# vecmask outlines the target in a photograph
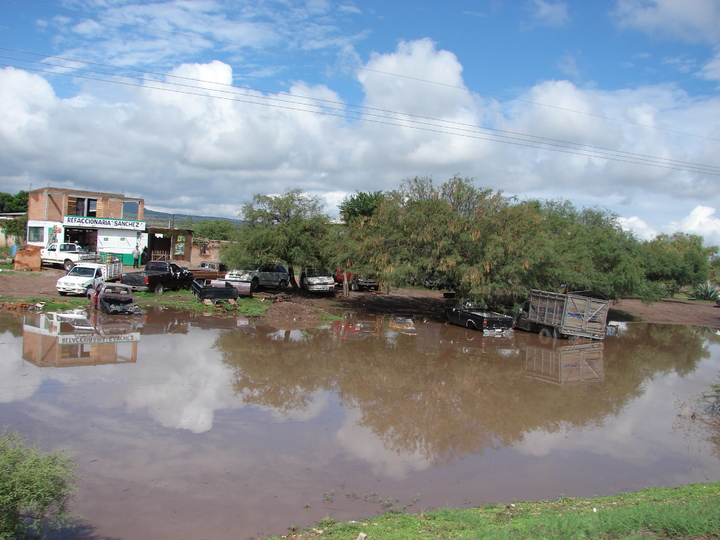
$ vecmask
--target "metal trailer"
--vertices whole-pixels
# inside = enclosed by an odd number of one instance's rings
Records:
[[[531,290],[529,301],[525,303],[516,323],[518,328],[555,338],[583,337],[602,340],[605,335],[610,301],[591,291],[581,291],[564,294],[537,290]]]

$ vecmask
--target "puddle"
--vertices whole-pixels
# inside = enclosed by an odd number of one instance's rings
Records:
[[[396,316],[354,316],[311,330],[279,330],[245,318],[222,319],[159,308],[139,318],[101,316],[95,313],[0,315],[0,416],[2,424],[40,442],[43,448],[67,447],[75,454],[81,479],[75,511],[87,519],[85,526],[66,538],[251,538],[286,533],[288,525],[310,525],[328,516],[338,520],[370,518],[389,509],[415,511],[430,508],[615,493],[648,487],[720,480],[720,462],[711,435],[684,412],[720,373],[720,339],[714,331],[692,327],[619,323],[616,334],[601,342],[541,341],[539,336],[518,331],[497,337],[435,322]]]

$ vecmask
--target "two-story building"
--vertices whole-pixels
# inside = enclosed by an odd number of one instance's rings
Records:
[[[148,244],[143,199],[125,197],[119,194],[83,191],[46,187],[29,192],[28,205],[27,244],[32,246],[45,247],[53,242],[70,243],[76,242],[90,251],[115,254],[121,257],[124,263],[132,264],[132,251],[137,247],[142,251]]]

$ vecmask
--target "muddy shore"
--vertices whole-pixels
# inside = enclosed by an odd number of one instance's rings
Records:
[[[281,295],[268,311],[266,318],[275,322],[309,322],[321,312],[338,314],[347,311],[372,314],[393,313],[397,314],[434,316],[440,313],[447,301],[439,291],[419,289],[393,289],[388,293],[362,292],[351,292],[349,298],[342,298],[338,293],[333,297],[319,297],[288,293]],[[611,319],[616,320],[668,324],[678,324],[720,328],[720,306],[707,302],[694,302],[670,299],[647,305],[638,299],[625,298],[612,305]],[[65,273],[58,269],[47,269],[41,272],[0,272],[0,302],[39,297],[60,298],[55,288],[56,280]]]

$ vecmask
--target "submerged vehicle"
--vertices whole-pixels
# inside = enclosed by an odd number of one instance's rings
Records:
[[[231,299],[235,300],[240,296],[252,296],[251,287],[249,282],[233,282],[225,280],[196,280],[192,282],[191,288],[195,297],[199,300],[222,300]]]
[[[582,337],[602,340],[606,334],[607,318],[610,306],[610,300],[595,291],[578,291],[565,294],[532,289],[529,300],[522,306],[522,310],[517,319],[517,327],[523,330],[538,333],[543,337],[562,338]]]
[[[445,307],[443,311],[446,318],[449,323],[467,328],[473,330],[477,330],[487,334],[498,334],[500,335],[512,330],[515,326],[515,320],[510,316],[477,307],[470,303],[466,303],[463,307]]]
[[[118,283],[104,283],[95,291],[91,298],[93,307],[109,315],[121,314],[126,315],[138,315],[142,314],[140,307],[134,302],[131,286]]]

